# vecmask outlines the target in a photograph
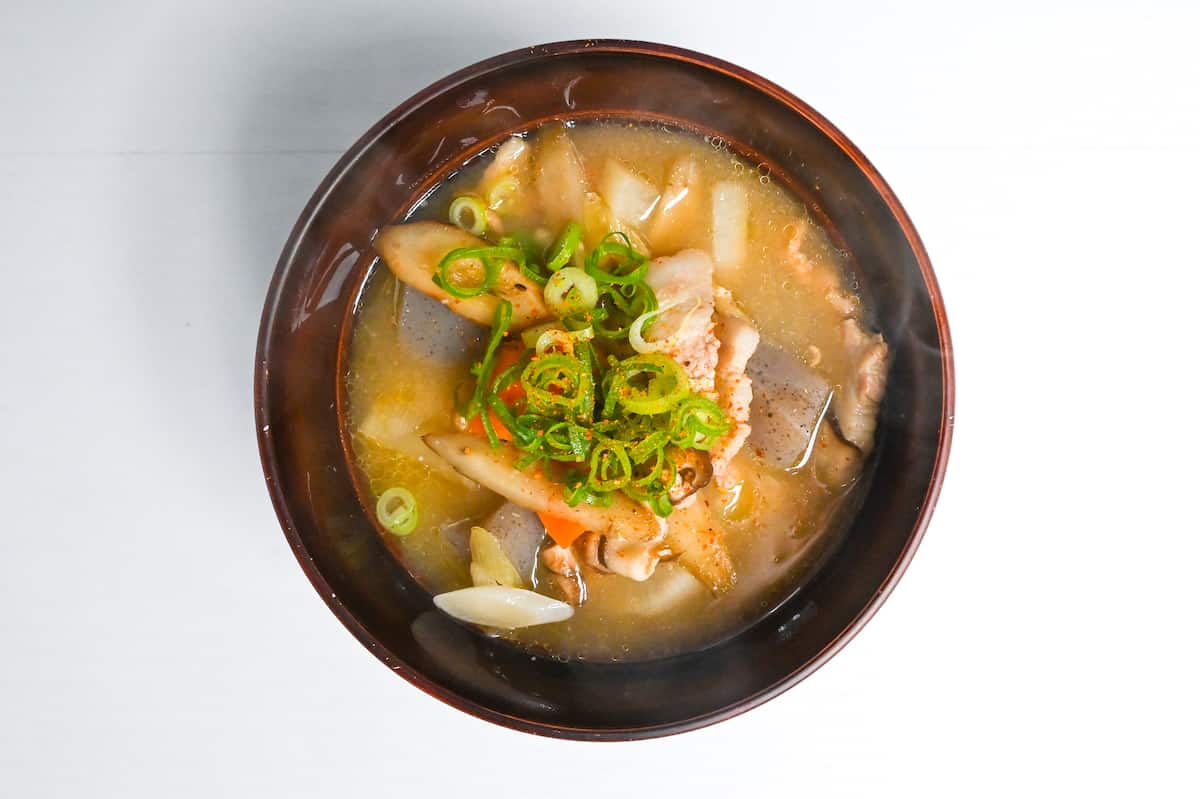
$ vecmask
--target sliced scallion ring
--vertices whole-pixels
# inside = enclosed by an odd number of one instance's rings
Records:
[[[615,371],[609,393],[615,396],[617,405],[629,413],[643,415],[653,415],[669,411],[690,395],[690,385],[688,377],[682,366],[669,357],[654,352],[627,359],[619,363]]]
[[[457,197],[450,204],[448,214],[450,222],[460,228],[477,236],[483,237],[487,230],[487,207],[481,199],[475,195],[468,194]]]
[[[600,283],[608,283],[622,285],[630,285],[642,282],[648,272],[648,262],[645,256],[632,247],[628,236],[618,231],[607,235],[587,257],[585,265],[586,272]]]
[[[546,256],[546,266],[550,271],[555,272],[567,265],[579,246],[582,234],[582,227],[577,223],[571,222],[566,227]]]
[[[398,536],[405,536],[413,532],[418,522],[419,516],[416,498],[410,491],[402,487],[392,487],[383,492],[376,503],[376,514],[381,525],[391,533]]]
[[[563,352],[567,354],[574,354],[575,348],[578,343],[592,340],[594,336],[593,330],[590,326],[576,331],[569,331],[553,328],[545,330],[539,335],[535,343],[534,348],[537,355],[544,355],[551,352]]]
[[[545,286],[544,295],[548,307],[561,318],[594,308],[599,299],[599,292],[596,280],[583,271],[575,267],[563,267],[550,276]]]

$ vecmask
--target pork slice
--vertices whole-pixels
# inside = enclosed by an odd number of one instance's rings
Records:
[[[732,423],[731,430],[715,442],[710,452],[713,476],[719,487],[730,488],[734,482],[729,473],[729,464],[751,434],[750,418],[753,396],[752,378],[745,371],[759,344],[760,334],[748,320],[723,314],[717,316],[715,335],[720,343],[715,378],[718,401]]]
[[[693,390],[711,398],[715,397],[715,373],[717,365],[719,343],[715,335],[713,273],[713,261],[701,250],[689,249],[670,256],[653,259],[645,281],[654,292],[660,308],[667,307],[648,327],[645,337],[649,342],[663,342],[664,353],[682,365],[689,378]]]
[[[839,428],[844,438],[865,454],[869,453],[873,445],[879,408],[885,392],[888,364],[888,347],[881,334],[868,334],[856,319],[847,319],[842,324],[843,339],[854,367],[854,376],[849,385],[835,396],[832,404]]]

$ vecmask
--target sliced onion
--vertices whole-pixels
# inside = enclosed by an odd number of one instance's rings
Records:
[[[511,629],[563,621],[571,617],[575,611],[570,605],[529,590],[504,586],[476,586],[437,595],[432,599],[437,607],[453,617],[462,621],[496,628]]]

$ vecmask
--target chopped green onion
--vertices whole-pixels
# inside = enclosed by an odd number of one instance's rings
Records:
[[[526,231],[503,237],[495,246],[458,249],[445,255],[434,279],[455,297],[477,296],[491,288],[508,262],[514,262],[524,275],[545,285],[544,298],[560,321],[538,325],[522,332],[524,348],[517,361],[494,375],[497,350],[511,324],[513,311],[508,301],[498,305],[484,356],[471,370],[477,382],[462,411],[468,422],[478,415],[491,446],[501,445],[497,431],[503,424],[520,454],[514,464],[521,470],[540,465],[547,477],[563,485],[563,498],[570,504],[610,505],[618,491],[650,507],[659,517],[671,514],[670,487],[675,483],[677,448],[708,450],[730,427],[730,421],[716,402],[692,393],[686,370],[678,362],[657,351],[668,346],[671,338],[648,343],[642,332],[676,302],[660,306],[652,289],[644,282],[649,262],[622,233],[611,233],[587,256],[584,268],[569,265],[578,253],[579,225],[570,222],[551,247],[545,248],[548,232],[537,241]],[[482,269],[482,279],[462,280],[471,266]],[[524,396],[508,393],[518,382]],[[638,354],[620,359],[631,348]]]
[[[690,385],[687,375],[680,364],[665,355],[653,353],[645,355],[636,356],[620,362],[615,372],[609,393],[615,395],[617,404],[629,413],[644,415],[660,414],[670,410],[689,395]]]
[[[413,532],[418,522],[419,517],[416,499],[410,491],[402,487],[392,487],[383,492],[377,501],[376,508],[377,519],[386,530],[398,536],[405,536]]]
[[[657,450],[664,449],[669,440],[669,435],[663,431],[655,431],[641,441],[636,445],[630,448],[629,453],[631,460],[636,463],[640,463],[644,461]]]
[[[563,325],[559,322],[549,322],[527,328],[521,332],[521,339],[526,349],[534,349],[539,338],[543,333],[549,330],[563,330]]]
[[[599,283],[629,285],[642,282],[648,270],[648,263],[646,257],[633,248],[628,237],[623,233],[615,232],[607,235],[588,256],[585,263],[585,271]],[[602,268],[611,264],[609,269]]]
[[[589,477],[587,483],[589,489],[594,492],[611,492],[622,488],[628,484],[632,474],[632,468],[628,454],[623,443],[610,439],[605,439],[596,444],[591,453]]]
[[[606,286],[601,295],[601,302],[595,311],[603,313],[598,319],[608,322],[604,325],[597,325],[597,334],[608,339],[628,338],[633,322],[638,317],[658,307],[656,298],[652,290],[643,281],[635,284]]]
[[[647,503],[655,514],[664,518],[668,517],[674,508],[670,501],[669,492],[664,490],[654,492],[646,491],[631,485],[622,489],[623,493],[636,501]]]
[[[709,450],[720,436],[729,430],[731,423],[719,406],[711,400],[698,395],[690,395],[678,404],[672,411],[670,425],[672,442],[681,447],[705,450]]]
[[[524,370],[521,377],[521,384],[526,393],[527,406],[532,412],[544,415],[567,416],[588,424],[592,421],[594,389],[591,371],[577,359],[566,355],[554,354],[535,357]]]
[[[540,259],[542,248],[531,234],[521,231],[517,231],[511,234],[503,236],[496,241],[498,246],[518,248],[527,262],[535,262]]]
[[[476,376],[476,386],[467,406],[465,416],[468,421],[477,414],[483,413],[482,422],[487,433],[490,424],[489,415],[483,412],[488,385],[488,379],[494,369],[496,351],[512,321],[512,304],[506,300],[502,300],[497,306],[494,317],[492,329],[483,359],[472,367],[471,372]]]
[[[450,222],[460,228],[476,236],[483,237],[487,230],[487,208],[482,200],[478,196],[469,194],[457,197],[450,203],[448,215]]]
[[[683,299],[678,299],[663,305],[647,311],[636,318],[629,327],[628,338],[631,347],[638,353],[662,352],[671,346],[672,340],[677,334],[678,330],[670,336],[651,342],[646,340],[643,335],[644,326],[657,316],[683,303]],[[685,316],[679,325],[679,331],[685,327],[696,309],[700,304],[698,299],[697,304]]]
[[[571,222],[565,228],[556,242],[547,254],[546,261],[546,267],[552,272],[556,272],[569,262],[579,247],[582,233],[579,223]]]
[[[564,267],[554,273],[546,282],[544,294],[547,306],[560,317],[567,317],[594,308],[600,298],[596,281],[584,271],[574,267]]]
[[[568,354],[574,354],[578,344],[592,340],[594,332],[590,326],[576,331],[569,331],[551,328],[542,332],[535,343],[534,348],[538,356],[554,351],[561,352]]]
[[[519,359],[497,375],[493,380],[491,390],[494,394],[499,394],[503,392],[510,386],[518,381],[522,372],[531,359],[534,353],[527,350]]]
[[[495,284],[503,264],[507,261],[513,261],[523,265],[525,261],[523,253],[518,247],[498,246],[457,248],[446,254],[438,264],[437,272],[434,276],[434,282],[452,296],[460,299],[464,299],[482,295],[491,289]],[[464,261],[477,263],[482,269],[482,279],[474,285],[458,282],[451,273],[451,267]]]

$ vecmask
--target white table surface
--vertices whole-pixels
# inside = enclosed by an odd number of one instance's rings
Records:
[[[0,687],[0,796],[159,797],[373,795],[505,796],[524,788],[542,795],[847,796],[1196,796],[1197,638],[1196,298],[1200,241],[1200,20],[1194,3],[932,3],[726,3],[718,14],[697,3],[420,2],[6,2],[0,10]],[[929,249],[948,304],[958,361],[958,430],[940,505],[911,569],[881,612],[840,655],[799,687],[743,717],[683,737],[604,746],[538,739],[475,721],[421,693],[377,662],[328,611],[296,565],[273,516],[259,468],[250,401],[253,351],[265,286],[290,227],[322,175],[361,132],[414,91],[466,63],[529,43],[587,36],[623,36],[676,43],[735,61],[790,88],[833,120],[873,159],[911,213]]]

